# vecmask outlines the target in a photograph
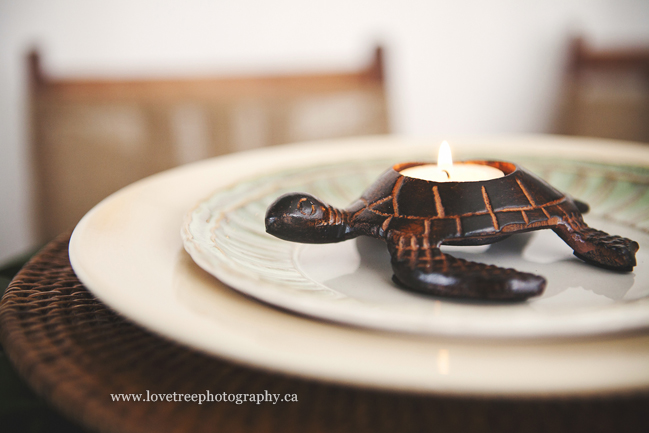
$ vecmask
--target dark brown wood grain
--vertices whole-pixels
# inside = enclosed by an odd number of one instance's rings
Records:
[[[338,242],[361,235],[376,237],[386,241],[391,255],[395,282],[408,289],[440,296],[481,299],[508,300],[522,300],[542,294],[547,282],[540,276],[458,259],[441,252],[440,245],[481,245],[496,242],[512,234],[551,228],[573,249],[576,256],[593,265],[622,272],[631,271],[636,264],[635,254],[639,247],[635,241],[605,233],[587,226],[582,217],[582,212],[588,212],[588,205],[560,192],[538,177],[515,164],[499,161],[469,161],[473,163],[496,167],[505,173],[504,177],[485,181],[469,182],[436,182],[401,176],[400,171],[420,163],[398,164],[386,171],[354,202],[344,210],[337,209],[308,194],[294,193],[283,195],[270,206],[266,215],[266,231],[280,238],[297,242],[317,243]]]

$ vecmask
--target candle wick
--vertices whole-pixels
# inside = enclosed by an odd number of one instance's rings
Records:
[[[450,175],[448,171],[446,170],[441,170],[447,175],[447,179],[450,179]]]

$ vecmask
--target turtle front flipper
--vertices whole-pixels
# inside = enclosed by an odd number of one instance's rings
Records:
[[[412,236],[404,236],[397,239],[388,239],[389,250],[392,257],[391,263],[394,274],[393,279],[397,284],[411,290],[439,296],[472,299],[484,299],[508,301],[523,301],[530,297],[540,295],[545,289],[546,281],[543,277],[536,275],[460,259],[444,253],[437,247],[428,245],[429,241]]]
[[[579,217],[572,217],[553,229],[574,251],[574,255],[588,263],[605,268],[625,272],[630,272],[636,264],[635,254],[639,248],[638,242],[619,236],[610,234],[590,227]]]

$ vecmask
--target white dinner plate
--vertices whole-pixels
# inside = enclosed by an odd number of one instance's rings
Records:
[[[504,395],[575,394],[643,389],[649,386],[649,334],[643,331],[594,337],[599,332],[639,327],[646,310],[646,284],[635,280],[645,261],[642,254],[631,283],[610,283],[605,291],[589,290],[592,279],[567,276],[577,282],[547,298],[545,306],[513,305],[520,311],[512,315],[504,305],[470,305],[434,299],[423,316],[435,318],[427,324],[446,323],[439,333],[427,328],[427,335],[379,331],[339,325],[278,310],[238,293],[196,266],[184,250],[178,233],[187,212],[208,198],[227,191],[235,202],[238,197],[262,207],[245,189],[259,179],[265,179],[264,187],[273,188],[269,180],[279,173],[298,173],[309,167],[332,167],[334,172],[349,161],[363,161],[359,166],[375,167],[375,162],[419,156],[440,141],[369,137],[266,149],[203,161],[152,176],[113,194],[88,213],[75,229],[70,244],[70,257],[74,270],[85,285],[105,303],[132,320],[160,334],[209,353],[259,367],[317,379],[384,388],[436,393]],[[519,136],[452,140],[456,157],[483,155],[548,158],[558,161],[581,161],[614,167],[624,166],[630,181],[617,185],[613,196],[623,196],[621,201],[607,202],[613,209],[626,208],[625,212],[614,214],[594,202],[600,217],[592,225],[631,236],[644,236],[645,226],[636,206],[648,197],[621,194],[642,177],[649,165],[649,152],[639,145],[558,137]],[[336,258],[341,251],[317,251],[287,243],[294,252],[289,263],[303,267],[298,271],[336,299],[333,304],[348,303],[385,304],[384,295],[368,298],[351,292],[358,285],[342,281],[368,263],[338,271],[338,286],[331,287],[330,268],[309,268],[315,257]],[[529,238],[505,247],[504,260],[520,260],[510,266],[556,260],[555,253],[544,248],[520,259],[521,244],[539,242]],[[585,323],[589,338],[573,336],[583,333],[572,317],[576,314],[616,321],[617,325],[601,327],[596,323]],[[576,328],[559,339],[548,324],[552,315]],[[451,331],[450,316],[457,312],[470,323],[462,331]],[[574,306],[584,301],[579,290],[569,290],[574,285],[596,296],[580,308]],[[351,243],[346,247],[358,259],[369,246]],[[624,309],[637,325],[622,322],[611,310]],[[504,332],[508,319],[511,325],[527,328],[525,332]],[[488,332],[476,332],[476,323],[490,323]],[[585,183],[582,191],[585,195],[598,186]],[[406,303],[397,309],[415,307],[399,298],[392,304]],[[219,210],[227,216],[238,207]],[[470,311],[481,311],[485,317],[478,319]],[[547,338],[521,338],[525,335],[543,335]],[[542,332],[529,332],[541,322]],[[594,268],[583,265],[587,276]],[[383,260],[380,255],[364,260]],[[547,276],[546,266],[537,270]],[[570,259],[568,265],[582,266]],[[229,248],[238,247],[235,239]]]

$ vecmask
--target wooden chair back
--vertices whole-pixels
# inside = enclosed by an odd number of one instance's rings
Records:
[[[388,118],[381,49],[377,48],[369,65],[361,70],[349,72],[220,78],[121,80],[49,77],[42,68],[39,55],[34,52],[29,55],[31,114],[31,134],[34,165],[37,231],[40,240],[45,241],[73,226],[93,206],[109,194],[141,178],[178,165],[231,152],[284,143],[345,136],[388,133]]]
[[[649,142],[649,48],[634,48],[599,50],[591,48],[580,38],[575,38],[571,45],[564,102],[558,132],[566,134]]]

